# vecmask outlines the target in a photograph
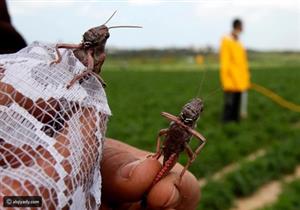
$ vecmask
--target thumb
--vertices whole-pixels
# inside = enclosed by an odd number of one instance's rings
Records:
[[[153,180],[160,169],[161,165],[158,160],[150,158],[144,159],[140,159],[128,151],[112,146],[108,146],[104,148],[103,154],[103,158],[101,164],[101,171],[103,183],[103,187],[102,194],[104,201],[110,205],[117,205],[122,203],[139,201],[151,185]]]

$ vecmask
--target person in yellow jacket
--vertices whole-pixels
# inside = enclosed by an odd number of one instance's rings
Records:
[[[250,75],[248,67],[247,57],[245,49],[242,44],[239,40],[239,37],[243,29],[242,21],[238,19],[234,19],[232,26],[232,30],[231,34],[223,37],[221,42],[220,53],[220,74],[222,87],[224,91],[224,107],[223,120],[224,122],[233,121],[239,121],[240,117],[240,110],[242,93],[246,93],[250,85]]]

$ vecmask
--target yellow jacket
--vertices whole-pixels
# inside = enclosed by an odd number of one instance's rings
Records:
[[[220,70],[220,74],[222,86],[224,91],[235,91],[240,92],[244,91],[248,89],[250,85],[250,76],[249,72],[246,52],[242,44],[238,41],[229,36],[226,36],[222,38],[220,50],[220,63],[221,61]]]

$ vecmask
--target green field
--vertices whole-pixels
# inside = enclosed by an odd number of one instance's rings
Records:
[[[205,108],[202,116],[198,123],[198,130],[207,138],[208,142],[201,154],[193,164],[190,169],[198,178],[205,177],[209,180],[212,175],[228,164],[241,160],[248,155],[260,149],[266,150],[266,155],[256,161],[244,164],[240,169],[229,174],[219,181],[209,181],[202,193],[203,197],[199,209],[229,209],[235,197],[241,197],[249,195],[263,184],[274,179],[279,179],[286,174],[291,173],[296,165],[300,165],[300,114],[282,108],[263,96],[250,89],[249,94],[249,117],[238,124],[232,123],[224,125],[220,121],[223,103],[223,95],[219,82],[218,71],[212,64],[210,69],[203,67],[198,70],[192,68],[188,71],[180,66],[176,65],[175,71],[170,68],[166,71],[158,71],[155,65],[148,65],[147,71],[138,70],[137,66],[128,70],[121,70],[108,62],[108,72],[104,67],[103,77],[108,84],[106,89],[110,106],[113,114],[109,121],[107,136],[121,140],[139,148],[154,151],[156,135],[160,129],[168,126],[168,122],[160,115],[160,111],[166,111],[176,115],[187,101],[194,97],[199,97],[204,100]],[[252,81],[271,89],[285,98],[295,103],[300,104],[299,90],[300,86],[300,65],[295,56],[291,60],[288,56],[279,60],[269,60],[269,66],[265,60],[261,61],[257,57],[251,64]],[[187,158],[183,154],[180,160],[184,164]],[[198,142],[193,141],[193,146]]]

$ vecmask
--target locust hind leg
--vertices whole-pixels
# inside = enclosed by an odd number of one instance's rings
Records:
[[[196,131],[192,129],[191,130],[190,132],[199,140],[200,140],[201,144],[197,147],[195,151],[192,150],[188,143],[185,143],[185,149],[188,155],[189,159],[187,163],[181,172],[179,180],[179,183],[181,183],[182,178],[184,174],[188,169],[189,167],[194,161],[199,154],[203,147],[205,146],[206,142],[205,138],[199,133]]]
[[[159,159],[162,153],[161,142],[161,136],[163,136],[167,134],[169,130],[170,129],[161,129],[158,134],[157,138],[156,153],[154,155],[150,155],[147,157],[153,157],[151,158]]]
[[[87,69],[80,74],[76,75],[70,82],[67,86],[67,90],[68,89],[75,84],[75,82],[83,78],[88,75],[93,75],[97,77],[101,84],[105,89],[106,85],[106,84],[99,74],[98,74],[93,71],[94,67],[93,50],[88,50],[87,55],[87,60],[88,64]]]
[[[50,63],[50,65],[55,64],[57,64],[61,62],[62,57],[60,51],[59,53],[59,48],[72,49],[78,49],[82,47],[82,45],[80,44],[56,44],[55,48],[57,56],[57,58]]]
[[[67,86],[67,90],[68,89],[75,84],[75,82],[85,77],[86,76],[90,75],[88,74],[92,74],[95,73],[91,70],[85,70],[85,71],[77,75],[71,80]]]
[[[100,82],[103,88],[105,88],[107,86],[103,79],[102,79],[100,75],[97,74],[91,70],[86,70],[80,74],[75,76],[69,83],[67,86],[67,90],[68,89],[75,84],[75,82],[85,77],[85,76],[92,75],[96,76],[97,78]]]
[[[194,137],[200,141],[200,144],[196,149],[193,154],[194,154],[194,158],[195,160],[196,156],[198,156],[201,150],[202,150],[206,143],[206,140],[204,136],[195,130],[193,129],[189,129],[189,131]]]
[[[188,169],[189,167],[195,159],[196,157],[196,155],[195,154],[187,143],[185,143],[185,150],[188,156],[188,161],[182,170],[180,174],[178,183],[175,185],[178,185],[179,186],[181,182],[182,178],[184,174]]]

